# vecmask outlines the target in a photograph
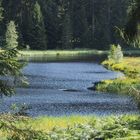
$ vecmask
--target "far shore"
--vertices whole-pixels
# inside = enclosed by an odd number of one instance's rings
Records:
[[[106,59],[108,54],[108,50],[104,50],[82,49],[74,49],[72,50],[25,50],[19,51],[20,54],[19,59],[23,61],[36,62],[51,62],[68,61],[97,61],[101,62],[105,59]],[[134,50],[125,50],[124,53],[125,56],[140,56],[140,51]]]

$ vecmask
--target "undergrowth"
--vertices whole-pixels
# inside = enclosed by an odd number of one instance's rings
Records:
[[[82,120],[82,118],[84,122],[78,122],[73,123],[73,120],[74,116],[70,117],[45,117],[33,119],[29,118],[10,116],[12,115],[6,116],[8,115],[2,115],[0,120],[1,136],[5,137],[5,139],[12,140],[89,140],[94,139],[96,140],[119,139],[129,140],[133,138],[140,140],[140,117],[136,115],[131,116],[115,116],[105,117],[99,118],[91,116],[86,117],[76,116],[77,120]],[[52,124],[52,128],[48,130],[47,125],[53,120],[55,122],[55,126],[53,125]],[[69,126],[68,124],[63,126],[61,126],[59,120],[63,122],[69,122]],[[45,127],[42,126],[45,125]]]

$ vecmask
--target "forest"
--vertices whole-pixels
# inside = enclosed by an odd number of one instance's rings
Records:
[[[124,28],[128,20],[129,7],[131,6],[133,0],[100,0],[102,1],[96,0],[62,0],[1,0],[1,11],[3,16],[3,20],[1,23],[0,27],[1,40],[1,44],[4,44],[6,28],[6,26],[10,21],[14,21],[17,28],[19,39],[18,37],[19,45],[20,49],[30,48],[33,50],[60,49],[88,48],[95,49],[109,49],[109,45],[115,43],[121,43],[118,37],[117,39],[116,27],[120,28]]]

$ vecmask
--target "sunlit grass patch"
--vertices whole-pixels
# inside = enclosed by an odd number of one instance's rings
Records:
[[[140,57],[125,57],[123,61],[120,63],[115,63],[112,61],[107,60],[102,63],[107,69],[110,69],[114,71],[119,71],[124,73],[126,75],[123,77],[112,80],[107,80],[101,81],[98,85],[97,83],[96,88],[99,92],[100,91],[115,93],[119,93],[128,94],[134,96],[137,100],[139,104],[140,100],[139,102],[140,96],[139,98],[140,94],[135,92],[136,91],[131,89],[134,88],[138,91],[140,90]]]
[[[138,77],[140,73],[140,57],[127,57],[120,63],[115,63],[112,61],[107,60],[102,63],[106,68],[116,71],[120,71],[124,73],[128,76],[130,77],[133,76],[131,77],[136,77],[138,73]]]
[[[88,121],[90,121],[94,118],[91,116],[82,116],[84,117],[78,116],[65,116],[61,117],[41,117],[34,119],[30,120],[30,124],[32,124],[32,127],[38,130],[41,129],[47,131],[51,130],[55,127],[60,128],[67,128],[69,126],[74,126],[76,124],[86,124],[90,122]],[[38,128],[35,127],[38,126]]]
[[[130,90],[131,92],[131,87],[139,87],[140,79],[134,79],[126,77],[122,78],[120,78],[112,80],[105,80],[100,82],[96,87],[97,90],[100,91],[113,93],[126,94],[131,95]]]
[[[130,139],[134,137],[140,138],[140,119],[139,115],[125,115],[123,116],[109,116],[104,117],[90,116],[79,116],[51,117],[43,116],[45,117],[35,118],[26,118],[26,121],[21,119],[16,118],[12,123],[6,122],[8,121],[6,118],[5,123],[9,126],[14,126],[11,128],[12,127],[7,127],[7,135],[1,134],[2,135],[7,137],[11,140],[24,140],[28,139],[33,140],[55,140],[64,139],[68,140],[81,139],[81,140],[88,139],[111,139],[121,139],[130,138]],[[1,133],[3,129],[3,127],[2,126],[1,129]],[[13,119],[14,115],[10,118]]]

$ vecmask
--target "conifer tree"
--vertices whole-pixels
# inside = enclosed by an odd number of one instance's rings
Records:
[[[15,24],[14,25],[14,21],[9,21],[11,22],[7,25],[6,38],[6,49],[0,52],[0,86],[0,96],[6,95],[4,96],[10,96],[15,93],[15,88],[17,84],[17,79],[18,81],[18,83],[23,83],[25,82],[25,78],[21,70],[24,65],[24,63],[21,63],[18,59],[18,49],[17,51],[18,44],[18,40],[17,42],[18,37]]]
[[[18,38],[18,34],[16,30],[16,27],[14,21],[10,21],[7,25],[6,38],[6,49],[8,49],[17,48],[18,46],[18,40],[17,42]]]
[[[38,2],[37,1],[34,5],[32,14],[33,18],[32,16],[33,20],[33,24],[31,28],[32,28],[31,31],[31,48],[39,50],[44,49],[44,50],[47,49],[46,31],[44,23],[44,19],[42,13],[41,8]]]
[[[72,36],[72,47],[75,48],[77,47],[82,48],[91,48],[104,49],[110,44],[118,42],[120,40],[116,40],[115,29],[114,27],[116,26],[123,29],[127,19],[127,13],[128,5],[133,1],[131,0],[87,0],[5,0],[0,0],[4,9],[4,14],[3,26],[0,30],[0,35],[5,33],[5,26],[8,21],[13,20],[18,24],[19,40],[20,48],[22,45],[23,49],[26,45],[29,45],[31,49],[36,49],[40,50],[45,49],[66,48],[65,42],[67,42],[63,40],[69,40]],[[128,31],[128,35],[134,37],[130,34],[139,34],[137,23],[132,19],[139,18],[139,12],[136,11],[133,15],[129,20],[129,24],[127,27]],[[63,37],[66,35],[67,39]],[[129,32],[130,28],[132,31]],[[136,25],[136,28],[133,27]],[[140,1],[136,0],[134,1]],[[1,8],[0,11],[1,14]]]

